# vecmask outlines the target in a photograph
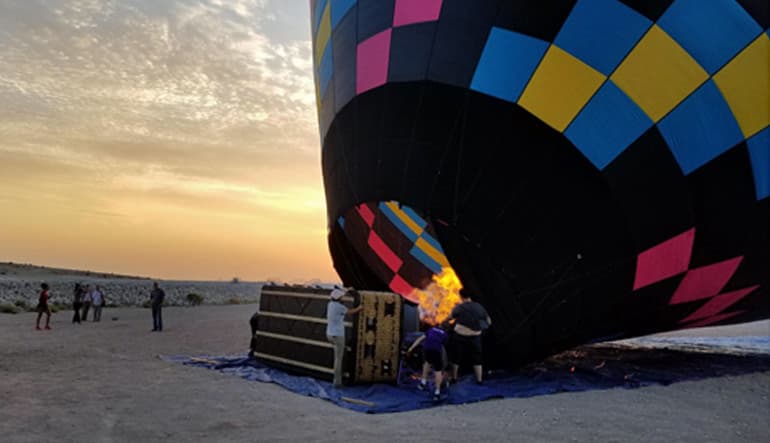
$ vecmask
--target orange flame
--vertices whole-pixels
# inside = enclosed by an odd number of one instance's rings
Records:
[[[461,282],[451,267],[443,267],[441,273],[433,275],[431,283],[424,289],[415,289],[415,293],[416,297],[411,298],[419,300],[419,310],[420,320],[424,323],[431,325],[438,325],[448,318],[453,308],[461,302],[459,293],[463,286]]]

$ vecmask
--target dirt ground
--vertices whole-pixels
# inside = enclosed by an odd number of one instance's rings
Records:
[[[248,320],[254,308],[246,305],[164,309],[164,333],[152,333],[150,310],[126,308],[105,310],[102,323],[70,324],[71,311],[54,314],[51,331],[34,331],[34,314],[0,315],[0,441],[7,442],[298,441],[494,441],[709,442],[764,442],[770,434],[770,372],[634,389],[601,390],[492,401],[395,414],[367,415],[346,410],[324,401],[291,393],[276,385],[250,382],[214,371],[168,363],[157,358],[157,354],[222,354],[243,352],[248,342]],[[709,332],[748,335],[770,335],[769,321]]]

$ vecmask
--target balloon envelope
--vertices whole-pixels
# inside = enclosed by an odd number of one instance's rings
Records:
[[[408,297],[450,265],[493,318],[485,357],[499,364],[515,364],[581,343],[678,329],[770,318],[770,105],[770,18],[765,0],[707,2],[619,0],[541,1],[501,0],[311,0],[314,64],[329,225],[329,245],[336,269],[346,285],[375,290],[388,289]]]

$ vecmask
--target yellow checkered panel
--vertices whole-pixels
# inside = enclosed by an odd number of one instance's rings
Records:
[[[744,136],[748,139],[770,124],[770,39],[767,34],[763,33],[714,76],[714,80],[725,98],[737,121]]]
[[[321,59],[331,37],[331,22],[330,9],[331,3],[328,3],[323,13],[315,41],[315,59],[317,64],[320,64]]]
[[[658,26],[654,25],[625,59],[610,78],[616,84],[630,97],[634,100],[653,121],[657,122],[704,82],[708,79],[708,74],[689,54]]]
[[[565,129],[605,80],[605,76],[573,56],[553,44],[547,51],[542,61],[530,80],[518,102],[523,107],[555,129],[561,132]]]

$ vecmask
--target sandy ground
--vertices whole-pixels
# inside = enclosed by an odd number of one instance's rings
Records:
[[[618,389],[490,401],[396,414],[367,415],[345,410],[327,402],[294,394],[274,385],[247,381],[208,370],[168,363],[155,357],[159,354],[225,354],[245,351],[252,306],[245,305],[164,309],[165,332],[151,333],[150,310],[127,308],[106,310],[101,323],[70,324],[71,311],[54,314],[52,331],[34,331],[34,314],[0,315],[0,441],[6,442],[299,441],[337,441],[349,438],[358,441],[587,441],[620,442],[676,441],[689,442],[766,442],[770,431],[770,372],[627,390]],[[770,321],[735,328],[711,330],[710,334],[767,335],[770,331]]]

